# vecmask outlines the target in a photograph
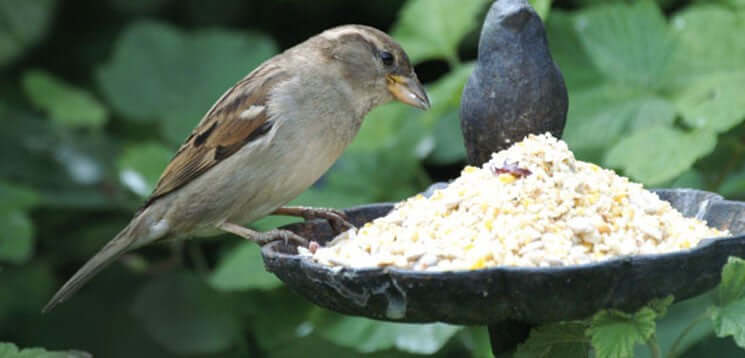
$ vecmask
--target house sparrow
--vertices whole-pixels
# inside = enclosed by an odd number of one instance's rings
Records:
[[[368,26],[347,25],[330,29],[264,62],[222,95],[190,134],[166,168],[150,197],[127,226],[69,279],[42,310],[47,312],[69,297],[98,272],[126,252],[150,243],[167,239],[207,236],[228,232],[260,244],[280,239],[306,243],[305,239],[289,231],[276,230],[260,233],[242,226],[270,214],[301,216],[306,219],[325,218],[337,227],[346,223],[341,213],[333,210],[283,206],[311,186],[338,158],[357,133],[366,114],[375,107],[395,99],[423,110],[430,108],[429,100],[403,49],[387,34]]]

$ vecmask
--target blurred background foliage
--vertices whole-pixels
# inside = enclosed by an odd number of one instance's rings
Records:
[[[409,0],[361,1],[227,0],[209,2],[196,0],[0,0],[0,236],[0,343],[1,357],[62,357],[79,355],[78,349],[102,357],[267,357],[336,356],[406,357],[415,354],[490,356],[485,329],[441,324],[421,325],[394,324],[338,315],[311,305],[264,271],[258,248],[231,236],[140,249],[103,272],[70,301],[43,317],[39,310],[58,286],[125,224],[150,191],[163,168],[184,137],[222,92],[268,57],[327,28],[346,23],[364,23],[387,30],[405,46],[430,94],[434,108],[424,113],[394,103],[371,112],[354,144],[321,181],[294,202],[302,204],[339,207],[402,199],[437,181],[455,178],[466,161],[458,121],[459,96],[475,60],[480,25],[490,0]],[[732,199],[745,198],[745,38],[745,0],[667,0],[651,1],[533,0],[534,5],[546,22],[552,52],[565,76],[570,93],[570,109],[565,138],[579,158],[610,167],[651,187],[691,187],[717,191]],[[675,305],[657,328],[663,349],[704,306],[707,295]],[[711,327],[701,327],[684,342],[687,356],[739,356],[732,341],[712,339]],[[263,230],[288,221],[270,217],[254,225]]]

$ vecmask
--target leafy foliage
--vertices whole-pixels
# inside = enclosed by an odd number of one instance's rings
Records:
[[[621,169],[632,178],[653,185],[665,183],[679,176],[714,150],[715,135],[731,129],[745,119],[745,103],[736,99],[740,92],[742,63],[731,62],[740,55],[741,41],[736,44],[724,30],[745,25],[733,19],[738,15],[723,14],[724,10],[716,7],[690,7],[667,22],[653,1],[640,1],[630,5],[618,3],[590,7],[570,16],[551,14],[548,28],[575,32],[576,38],[559,43],[565,47],[558,51],[557,60],[561,67],[573,71],[590,64],[591,71],[578,78],[567,74],[569,85],[580,82],[583,89],[569,92],[571,104],[566,139],[581,158],[599,161],[605,165]],[[657,135],[652,156],[648,151],[641,156],[639,143]],[[680,152],[679,140],[692,141],[692,147]],[[679,126],[674,120],[681,117],[687,128]],[[717,59],[702,61],[713,54]],[[588,136],[590,131],[601,135]],[[583,54],[572,58],[571,53]],[[656,171],[649,168],[665,168]]]
[[[714,325],[714,330],[717,336],[722,337],[729,336],[733,337],[738,346],[745,348],[745,260],[732,257],[725,266],[722,273],[722,281],[717,290],[717,305],[711,309],[711,315]]]
[[[528,339],[523,343],[518,346],[515,358],[564,357],[586,357],[589,352],[590,345],[585,333],[588,327],[585,322],[562,322],[558,323],[544,325],[532,330]]]
[[[444,59],[453,64],[458,64],[458,46],[464,35],[477,28],[476,16],[484,9],[488,1],[484,0],[478,0],[463,2],[456,2],[445,0],[411,0],[405,5],[400,14],[400,18],[393,29],[393,35],[407,51],[412,61],[416,63],[432,59]]]
[[[139,292],[133,304],[133,314],[142,322],[143,326],[155,340],[174,353],[183,354],[199,354],[224,351],[232,345],[238,337],[238,323],[225,304],[225,299],[212,294],[203,281],[191,274],[176,274],[161,276],[150,282]]]
[[[27,95],[34,105],[48,113],[50,118],[60,124],[75,127],[101,127],[107,119],[107,109],[86,91],[64,83],[47,72],[36,70],[32,70],[24,74],[23,85]]]
[[[97,80],[103,92],[115,110],[132,120],[157,120],[163,137],[176,145],[181,142],[219,95],[245,75],[247,70],[254,68],[277,51],[274,42],[264,35],[253,33],[237,33],[220,30],[205,30],[190,34],[168,25],[154,22],[137,22],[128,26],[117,42],[114,54],[110,62],[101,66],[97,72]],[[132,74],[138,74],[138,81],[130,81]]]
[[[282,283],[276,277],[265,270],[261,256],[260,248],[251,243],[244,243],[235,248],[232,248],[225,258],[221,260],[219,264],[211,275],[209,282],[215,289],[227,291],[256,289],[269,290],[279,287]]]
[[[373,352],[395,348],[407,352],[423,354],[431,354],[438,351],[450,338],[459,331],[461,327],[438,323],[425,325],[379,322],[357,317],[338,317],[334,314],[327,314],[323,322],[319,324],[320,335],[332,342],[342,346],[353,348],[363,353]]]
[[[614,310],[602,311],[598,313],[593,317],[591,326],[588,330],[588,335],[590,335],[592,345],[598,357],[607,358],[617,358],[632,357],[634,346],[647,341],[655,333],[655,323],[656,313],[651,308],[645,307],[632,315]]]
[[[52,13],[55,6],[55,0],[41,0],[35,1],[13,0],[2,0],[0,3],[0,18],[4,19],[0,25],[0,68],[19,57],[30,47],[38,43],[45,34],[48,29]]]
[[[11,343],[0,343],[0,357],[7,358],[84,358],[91,357],[91,355],[87,353],[79,351],[50,351],[40,348],[34,348],[20,349],[15,345]]]
[[[368,116],[356,140],[324,178],[292,203],[342,208],[371,202],[398,201],[427,187],[433,178],[451,179],[466,162],[458,118],[461,91],[473,68],[480,24],[491,1],[410,0],[395,2],[286,2],[222,0],[211,5],[194,0],[66,2],[50,0],[0,0],[0,121],[4,129],[0,134],[0,285],[7,294],[0,295],[0,337],[24,346],[43,346],[49,349],[21,349],[10,343],[0,344],[0,357],[78,357],[74,347],[105,357],[293,357],[297,356],[374,357],[407,357],[417,354],[490,357],[487,330],[438,324],[405,325],[337,315],[320,309],[289,291],[264,268],[257,247],[226,237],[141,249],[124,257],[58,310],[42,317],[37,311],[70,273],[121,229],[154,186],[163,168],[194,125],[223,92],[268,57],[323,28],[343,22],[369,23],[390,31],[405,48],[425,82],[434,107],[426,113],[395,103],[377,109]],[[579,158],[608,166],[647,185],[688,186],[718,191],[734,199],[745,198],[745,125],[745,61],[745,4],[742,0],[601,2],[576,0],[551,9],[551,0],[530,0],[545,23],[553,56],[566,78],[571,103],[565,138]],[[589,320],[557,323],[536,328],[515,353],[517,357],[642,356],[651,354],[641,345],[658,341],[663,351],[678,355],[705,349],[714,336],[733,337],[731,346],[745,346],[742,260],[732,259],[724,269],[722,285],[709,294],[673,305],[662,319],[670,300],[655,302],[635,313],[602,311]],[[269,217],[252,225],[263,231],[297,219]]]

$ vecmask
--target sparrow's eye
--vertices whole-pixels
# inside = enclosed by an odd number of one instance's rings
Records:
[[[385,66],[389,66],[393,65],[394,61],[394,57],[391,53],[386,51],[382,51],[380,54],[380,57],[382,62]]]

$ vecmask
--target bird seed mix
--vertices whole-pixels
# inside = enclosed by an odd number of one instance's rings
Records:
[[[458,178],[443,189],[436,190],[430,198],[417,195],[397,204],[389,214],[366,224],[361,228],[342,233],[325,247],[313,246],[314,250],[300,249],[300,253],[326,265],[359,268],[394,266],[400,268],[430,271],[469,270],[498,266],[534,266],[543,267],[581,264],[608,259],[616,256],[660,253],[692,248],[703,238],[729,236],[728,232],[708,227],[705,222],[683,216],[655,194],[646,190],[642,186],[597,165],[576,160],[565,143],[547,134],[530,136],[507,149],[493,154],[491,160],[481,168],[466,166]]]

